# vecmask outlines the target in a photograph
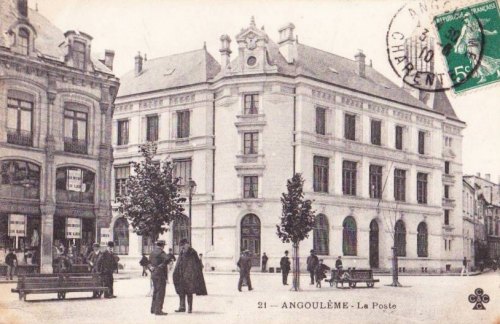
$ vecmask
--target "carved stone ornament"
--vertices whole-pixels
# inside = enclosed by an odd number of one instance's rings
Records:
[[[250,50],[254,50],[257,46],[257,39],[255,34],[251,33],[249,33],[247,38],[246,40],[247,48]]]

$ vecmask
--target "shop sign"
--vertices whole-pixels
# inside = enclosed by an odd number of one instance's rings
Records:
[[[109,240],[110,242],[110,229],[108,228],[101,228],[100,237],[100,241],[101,245],[106,244]]]
[[[69,239],[81,239],[81,219],[79,218],[72,218],[68,217],[67,219],[66,217],[66,238]]]
[[[9,217],[8,235],[11,237],[25,237],[26,235],[27,216],[26,215],[16,214],[10,214]]]
[[[66,190],[69,191],[73,191],[82,192],[83,186],[82,187],[83,178],[83,174],[81,169],[68,169],[67,172],[67,183]]]

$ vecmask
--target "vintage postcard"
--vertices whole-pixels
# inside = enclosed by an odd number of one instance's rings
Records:
[[[212,0],[0,0],[0,323],[302,323],[500,323],[500,50],[500,14],[498,0],[287,0]]]

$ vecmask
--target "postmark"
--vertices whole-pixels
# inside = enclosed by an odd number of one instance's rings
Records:
[[[473,76],[481,60],[484,39],[480,23],[475,13],[467,9],[438,7],[439,2],[409,2],[399,9],[390,22],[386,38],[388,59],[393,70],[403,81],[406,86],[429,92],[445,91],[463,84]],[[433,18],[435,13],[444,12],[462,17],[467,13],[470,20],[479,26],[477,37],[477,46],[475,50],[476,60],[468,60],[469,54],[467,50],[459,52],[452,51],[448,41],[444,46],[442,41],[436,36],[435,27],[438,26],[438,35],[454,36],[457,26],[445,24],[434,25]],[[453,55],[455,61],[468,62],[467,70],[463,67],[459,79],[454,68],[449,68],[446,64],[449,55]]]
[[[454,11],[435,16],[434,21],[444,57],[454,85],[453,90],[458,93],[500,81],[500,18],[497,0],[492,0]]]

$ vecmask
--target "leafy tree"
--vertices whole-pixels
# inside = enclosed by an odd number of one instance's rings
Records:
[[[304,199],[303,186],[304,181],[300,173],[295,173],[293,177],[287,181],[287,193],[283,193],[281,198],[282,206],[282,212],[281,221],[277,228],[277,234],[283,243],[292,243],[293,251],[293,289],[297,291],[300,290],[300,273],[299,250],[299,245],[301,241],[308,237],[310,231],[314,228],[315,218],[315,211],[312,210],[312,200]]]
[[[143,161],[131,163],[133,167],[133,173],[125,183],[124,194],[118,197],[119,207],[120,213],[130,220],[135,233],[139,235],[148,236],[155,240],[166,231],[165,225],[167,225],[183,216],[184,209],[182,205],[186,200],[185,198],[180,196],[181,187],[179,184],[180,178],[174,176],[174,164],[168,160],[159,163],[153,159],[157,151],[157,145],[152,141],[140,146],[140,152],[144,158]]]

